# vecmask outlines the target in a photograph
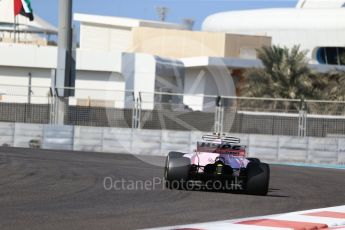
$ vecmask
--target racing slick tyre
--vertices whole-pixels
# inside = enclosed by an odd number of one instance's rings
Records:
[[[269,165],[265,163],[250,162],[247,167],[247,178],[246,189],[246,193],[252,195],[260,195],[262,196],[267,195],[269,187],[270,171]]]
[[[247,158],[248,160],[252,162],[261,163],[260,159],[256,158]]]
[[[184,157],[182,156],[186,153],[178,152],[177,152],[171,151],[173,152],[169,152],[168,157],[171,158],[179,158]]]
[[[183,157],[184,153],[174,152],[170,152],[167,157],[166,160],[164,178],[165,176],[165,183],[166,187],[170,189],[175,189],[173,188],[179,189],[183,188],[186,183],[187,183],[190,167],[190,159],[185,157]]]

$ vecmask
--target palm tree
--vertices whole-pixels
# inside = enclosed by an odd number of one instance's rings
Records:
[[[285,47],[273,46],[271,47],[264,47],[257,50],[258,58],[262,61],[264,68],[260,69],[250,69],[245,74],[245,82],[241,87],[242,96],[251,97],[283,98],[288,99],[322,99],[327,82],[320,75],[312,73],[308,66],[308,62],[306,56],[306,51],[301,51],[299,46],[294,46],[293,48],[289,49]],[[300,103],[273,102],[266,105],[270,109],[280,109],[285,111],[290,110],[299,110]],[[263,105],[258,105],[262,108]]]
[[[318,114],[345,115],[345,108],[344,104],[345,98],[345,71],[337,69],[332,70],[326,73],[318,74],[326,82],[326,86],[323,91],[323,100],[332,101],[330,102],[308,103],[308,110],[312,112],[316,112]]]
[[[327,73],[326,79],[327,77],[329,80],[327,86],[327,90],[328,94],[326,99],[329,100],[341,101],[345,101],[345,71],[341,70],[336,70],[336,69]]]

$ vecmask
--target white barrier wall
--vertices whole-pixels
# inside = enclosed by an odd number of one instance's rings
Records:
[[[89,151],[100,152],[102,151],[103,141],[103,128],[95,127],[94,127],[75,126],[74,131],[74,145],[73,150],[80,151]]]
[[[180,131],[162,130],[161,133],[161,150],[160,148],[161,155],[165,155],[171,151],[185,152],[189,152],[190,151],[191,141],[191,132],[187,131]]]
[[[196,143],[204,133],[195,131],[148,130],[124,128],[91,127],[75,126],[64,126],[33,124],[9,123],[0,123],[0,146],[30,147],[30,142],[39,143],[41,148],[48,149],[54,149],[86,151],[117,153],[130,153],[135,154],[165,156],[171,151],[191,152],[196,148]],[[301,138],[289,136],[278,136],[243,134],[233,134],[241,139],[242,144],[248,146],[249,157],[257,157],[265,161],[270,162],[315,163],[328,164],[345,164],[345,138],[315,138],[313,137]]]
[[[133,129],[132,144],[132,153],[140,154],[145,155],[162,155],[161,148],[161,141],[162,139],[160,130],[151,130]]]
[[[247,144],[248,148],[248,151],[251,157],[256,157],[264,160],[271,161],[275,161],[279,159],[279,138],[278,136],[258,135],[249,135],[248,139],[249,139]]]
[[[69,150],[73,150],[74,142],[74,127],[72,126],[68,126],[48,125],[44,125],[43,132],[43,143],[42,148],[47,149],[56,149]]]
[[[344,165],[345,161],[345,139],[338,139],[338,163],[343,163]]]
[[[278,161],[289,161],[304,162],[308,157],[308,151],[306,151],[308,148],[308,142],[309,138],[289,137],[279,137],[279,147],[277,155],[279,157]]]
[[[125,153],[132,152],[132,129],[126,128],[103,128],[103,147],[102,151],[104,152],[108,152]]]
[[[22,147],[29,148],[30,146],[30,142],[33,141],[37,142],[42,143],[43,137],[43,129],[44,125],[42,124],[33,124],[19,123],[15,123],[14,126],[14,147]]]
[[[339,147],[337,139],[329,138],[331,139],[319,138],[311,138],[313,139],[309,139],[308,147],[307,160],[308,162],[317,163],[331,163],[338,160],[338,152],[339,154],[338,147]]]
[[[14,123],[0,123],[0,146],[13,146],[14,144]]]

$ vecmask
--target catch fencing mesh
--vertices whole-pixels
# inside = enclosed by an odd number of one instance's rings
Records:
[[[345,137],[345,102],[329,101],[276,99],[265,98],[224,97],[201,95],[178,94],[163,92],[138,92],[102,89],[63,88],[53,89],[48,87],[8,85],[1,84],[0,89],[0,122],[9,122],[54,124],[58,123],[58,115],[62,110],[63,124],[68,125],[149,129],[236,133],[297,136],[332,137]],[[63,91],[68,96],[61,97]]]
[[[37,123],[47,124],[50,122],[51,110],[53,99],[51,90],[49,87],[31,86],[7,85],[0,85],[0,121],[5,122]]]
[[[102,89],[81,89],[65,88],[63,89],[57,89],[57,94],[62,90],[64,90],[66,95],[72,95],[68,97],[59,97],[56,104],[62,103],[64,111],[64,124],[69,125],[87,126],[106,127],[120,127],[125,128],[132,127],[133,109],[135,102],[133,91],[118,91]],[[60,109],[57,104],[56,109]]]
[[[140,93],[141,105],[140,128],[147,129],[157,129],[180,130],[202,131],[207,132],[213,132],[214,128],[215,110],[215,97],[211,96],[195,95],[187,95],[167,93]]]

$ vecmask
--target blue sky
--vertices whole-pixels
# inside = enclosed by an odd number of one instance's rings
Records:
[[[208,15],[218,12],[235,10],[259,8],[284,7],[295,7],[297,0],[73,0],[73,12],[83,13],[114,16],[129,17],[154,20],[158,19],[155,9],[156,6],[165,6],[169,8],[169,12],[167,17],[167,21],[180,23],[183,18],[193,18],[196,22],[195,29],[199,29],[202,22]],[[36,13],[57,27],[58,21],[58,0],[32,0],[31,3],[33,8]]]

